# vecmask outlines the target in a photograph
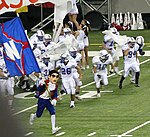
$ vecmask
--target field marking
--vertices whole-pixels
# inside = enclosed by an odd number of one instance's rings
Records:
[[[65,134],[65,132],[62,132],[55,135],[56,136],[60,136]]]
[[[38,104],[34,105],[28,108],[22,110],[16,113],[12,114],[12,116],[14,116],[22,113],[33,108],[37,106],[37,105]],[[92,82],[90,83],[80,87],[81,89],[90,85],[94,84],[96,82]],[[149,61],[150,61],[150,59],[148,59],[140,63],[141,64],[145,63]],[[106,76],[109,77],[116,75],[117,74],[112,74],[110,75]],[[118,72],[120,72],[124,71],[122,70],[120,71]]]
[[[25,92],[23,93],[17,94],[13,97],[15,98],[26,99],[31,99],[36,97],[25,97],[31,94],[35,94],[32,92]]]
[[[14,116],[22,113],[35,107],[37,107],[37,103],[36,105],[34,105],[25,109],[22,110],[11,115]]]
[[[88,136],[92,136],[96,134],[96,132],[93,132],[87,135]]]
[[[150,123],[150,121],[148,121],[144,123],[126,132],[120,135],[115,135],[118,137],[131,136],[126,134],[128,134],[146,125]],[[109,135],[112,136],[114,135]]]
[[[80,96],[82,99],[93,98],[99,98],[95,95],[97,95],[97,91],[82,91],[84,93],[86,94],[84,94]],[[99,91],[102,93],[112,93],[114,91]],[[84,92],[88,92],[86,93]]]
[[[34,132],[29,132],[24,135],[25,137],[28,136],[32,135]]]

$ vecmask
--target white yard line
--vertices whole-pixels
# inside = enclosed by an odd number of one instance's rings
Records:
[[[13,114],[12,116],[14,116],[22,113],[33,108],[37,106],[38,105],[34,105],[30,107],[25,109]],[[85,85],[81,86],[81,89],[86,87],[95,83],[96,82],[93,82],[89,83]],[[145,63],[149,61],[150,61],[150,59],[148,59],[140,63],[141,64]],[[112,74],[110,75],[107,76],[110,77],[115,75],[117,74]],[[124,70],[119,71],[122,72]]]
[[[26,137],[31,135],[35,132],[29,132],[24,135]]]
[[[60,136],[65,134],[65,132],[62,132],[55,135],[56,136]]]
[[[88,137],[91,136],[95,135],[96,133],[97,132],[93,132],[87,135]]]
[[[146,125],[150,123],[150,121],[146,121],[146,122],[128,131],[120,135],[109,135],[112,136],[122,137],[129,136],[133,136],[131,135],[127,135],[130,133]]]
[[[37,103],[36,105],[34,105],[25,109],[22,110],[11,115],[14,116],[22,113],[35,107],[37,107]]]

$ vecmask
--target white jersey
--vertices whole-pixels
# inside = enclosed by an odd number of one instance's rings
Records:
[[[81,60],[82,56],[81,54],[77,52],[76,57],[74,59],[76,60],[77,64],[79,64]]]
[[[38,48],[42,51],[45,47],[44,43],[43,42],[45,41],[39,41],[39,40],[36,33],[34,34],[30,37],[30,40],[31,44],[34,44],[32,45],[36,44],[37,45],[37,49]]]
[[[49,73],[49,71],[53,70],[54,68],[53,64],[50,62],[49,62],[47,67],[43,62],[39,61],[41,62],[38,62],[39,67],[41,71],[42,76],[44,76],[47,80]]]
[[[107,73],[107,65],[111,63],[112,63],[112,58],[109,53],[108,56],[109,54],[109,58],[104,62],[101,61],[99,56],[97,56],[93,57],[92,62],[95,67],[96,67],[96,71],[101,74],[104,73],[108,74]]]
[[[74,58],[77,64],[78,66],[81,60],[82,56],[81,54],[77,52],[76,57]],[[73,68],[73,73],[77,72],[77,69],[75,68]]]
[[[4,60],[2,57],[0,60],[0,68],[3,73],[7,75],[9,75],[9,73]],[[0,76],[0,78],[4,78],[5,77]]]
[[[137,61],[136,54],[139,48],[139,45],[135,43],[135,44],[133,48],[130,48],[128,44],[125,44],[122,48],[123,51],[129,49],[130,49],[127,56],[124,56],[124,63],[132,63],[136,61]]]
[[[56,68],[60,67],[60,72],[62,79],[67,79],[71,77],[73,77],[73,67],[74,69],[77,65],[76,61],[74,60],[76,59],[71,58],[73,59],[70,59],[68,63],[67,64],[66,66],[63,62],[62,64],[61,61],[56,64]]]
[[[114,49],[114,43],[113,39],[109,36],[108,35],[104,35],[104,43],[107,49],[110,50]]]
[[[35,48],[33,51],[35,57],[38,58],[41,56],[41,50],[39,48]]]
[[[3,57],[3,47],[0,47],[0,59],[4,58]]]

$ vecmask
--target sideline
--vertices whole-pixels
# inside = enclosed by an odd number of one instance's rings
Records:
[[[20,111],[13,114],[11,115],[14,116],[20,114],[24,112],[33,108],[37,106],[37,105],[38,104],[34,105],[25,109]],[[93,82],[89,83],[85,85],[81,86],[81,89],[90,85],[94,84],[96,82]],[[148,59],[144,61],[139,64],[143,64],[149,61],[150,61],[150,59]],[[115,75],[117,74],[110,74],[112,75],[108,75],[108,78]],[[119,71],[122,72],[124,70]]]

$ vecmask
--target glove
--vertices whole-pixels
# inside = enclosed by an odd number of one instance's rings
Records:
[[[141,55],[145,55],[145,54],[144,50],[142,53],[141,51]]]
[[[54,98],[51,102],[52,105],[55,106],[56,106],[57,100],[55,99]]]

